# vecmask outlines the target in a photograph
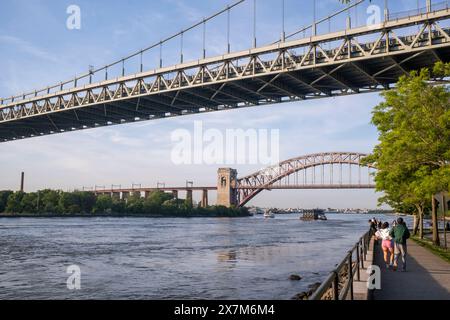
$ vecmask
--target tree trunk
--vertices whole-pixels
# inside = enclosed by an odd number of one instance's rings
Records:
[[[415,207],[417,207],[419,218],[419,227],[420,225],[419,231],[419,235],[422,240],[424,237],[424,212],[422,207],[418,205]]]
[[[432,200],[432,224],[433,240],[433,244],[436,246],[440,246],[440,241],[438,223],[439,225],[436,203],[437,202],[433,195]]]
[[[413,231],[413,235],[415,235],[415,237],[418,233],[420,218],[419,219],[418,214],[415,214],[414,217]]]

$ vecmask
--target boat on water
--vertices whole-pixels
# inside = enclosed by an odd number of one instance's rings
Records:
[[[275,218],[275,215],[273,211],[271,210],[267,210],[266,212],[265,210],[264,217],[264,218],[268,219],[271,218]]]
[[[341,213],[339,210],[329,209],[325,211],[324,210],[324,214],[337,214]]]
[[[300,218],[300,220],[309,221],[314,221],[319,220],[324,221],[328,220],[325,214],[325,211],[320,209],[314,209],[312,210],[304,210],[302,215]]]

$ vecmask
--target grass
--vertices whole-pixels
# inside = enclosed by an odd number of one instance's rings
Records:
[[[443,248],[433,245],[432,241],[427,239],[422,239],[421,240],[419,236],[412,236],[411,239],[421,246],[427,249],[434,254],[440,257],[446,261],[450,263],[450,251],[447,250]]]

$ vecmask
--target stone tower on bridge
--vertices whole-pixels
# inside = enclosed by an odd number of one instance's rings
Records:
[[[237,184],[237,170],[229,168],[220,168],[218,171],[218,175],[217,198],[217,205],[222,206],[229,207],[238,205],[237,188],[236,190]]]

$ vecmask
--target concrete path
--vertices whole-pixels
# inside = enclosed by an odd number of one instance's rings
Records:
[[[374,300],[450,300],[450,264],[417,244],[412,240],[408,240],[407,272],[394,271],[386,269],[384,264],[382,251],[379,245],[375,245],[375,262],[381,269],[381,290],[376,290],[373,295]]]

